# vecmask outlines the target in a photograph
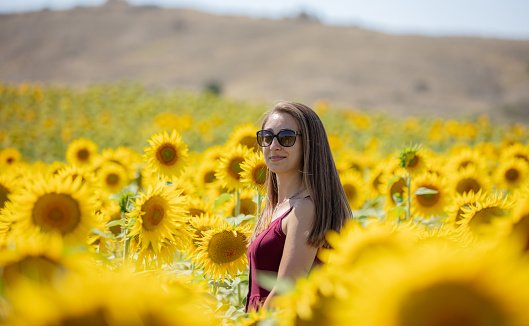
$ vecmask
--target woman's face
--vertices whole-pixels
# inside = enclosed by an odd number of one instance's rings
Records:
[[[266,164],[271,171],[277,174],[300,173],[302,156],[303,152],[301,136],[298,135],[293,146],[289,147],[284,147],[280,145],[276,136],[273,140],[272,144],[267,147],[263,147],[263,153]],[[295,131],[300,132],[299,128],[294,118],[290,114],[282,112],[273,112],[262,129],[268,130],[275,134],[282,130],[289,129]]]

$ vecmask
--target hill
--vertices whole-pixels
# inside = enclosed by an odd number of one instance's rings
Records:
[[[65,11],[48,11],[0,15],[0,81],[7,82],[35,81],[73,85],[80,87],[99,82],[137,80],[148,85],[195,90],[200,90],[210,83],[220,84],[224,95],[238,99],[271,102],[280,99],[297,100],[310,104],[319,99],[327,99],[332,104],[368,110],[381,110],[399,116],[425,114],[462,117],[488,113],[495,119],[529,122],[529,41],[455,37],[428,37],[408,35],[390,35],[353,27],[327,26],[308,18],[275,20],[213,15],[190,10],[160,8],[149,6],[130,6],[123,2],[111,1],[102,7],[80,7]]]

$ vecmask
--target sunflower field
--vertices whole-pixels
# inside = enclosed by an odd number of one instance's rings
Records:
[[[363,325],[375,326],[529,325],[529,130],[526,125],[493,123],[487,115],[452,120],[426,117],[399,118],[347,108],[334,107],[324,100],[310,103],[324,123],[340,177],[354,215],[341,232],[326,235],[333,250],[319,250],[318,257],[325,263],[306,277],[277,284],[281,294],[273,302],[275,309],[243,312],[248,284],[247,244],[265,197],[266,164],[254,138],[264,112],[274,104],[237,102],[211,94],[149,88],[133,83],[95,85],[82,90],[59,86],[26,83],[0,85],[0,323],[10,325]],[[274,286],[274,275],[257,275],[264,288]]]

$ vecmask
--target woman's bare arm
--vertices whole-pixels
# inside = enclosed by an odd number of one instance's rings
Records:
[[[278,281],[286,278],[293,280],[299,277],[305,277],[309,272],[315,259],[318,249],[307,244],[308,237],[314,218],[314,206],[312,201],[308,198],[296,200],[292,211],[282,222],[282,227],[286,237],[283,253],[279,268],[277,277]],[[264,303],[263,308],[269,309],[271,300],[276,294],[276,287],[274,287],[267,298]]]

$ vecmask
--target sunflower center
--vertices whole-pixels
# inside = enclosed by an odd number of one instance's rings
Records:
[[[419,162],[419,158],[416,154],[413,158],[411,158],[408,164],[409,165],[407,166],[412,168],[416,166]]]
[[[3,272],[2,279],[8,284],[14,282],[22,274],[33,280],[37,280],[51,282],[61,267],[54,261],[45,256],[39,255],[37,256],[26,256],[19,260],[8,264],[3,267]]]
[[[357,192],[356,187],[350,184],[344,184],[343,187],[345,193],[347,198],[351,201],[352,200],[356,197]]]
[[[50,193],[42,196],[37,200],[33,208],[32,215],[33,222],[44,230],[49,231],[55,230],[64,235],[73,231],[80,223],[81,217],[81,213],[78,202],[69,195],[63,194]]]
[[[255,183],[259,184],[260,185],[264,184],[266,180],[267,172],[266,165],[260,165],[254,170],[254,174],[253,175]]]
[[[473,162],[469,160],[464,160],[466,161],[462,161],[459,166],[458,170],[464,169],[471,164],[473,165],[475,164],[472,164]]]
[[[526,252],[529,251],[529,212],[528,214],[522,215],[518,221],[513,226],[513,233],[515,233],[522,237],[523,237],[525,246],[524,248]]]
[[[246,253],[246,237],[242,234],[238,233],[236,236],[230,231],[223,231],[212,236],[211,240],[209,241],[208,248],[209,256],[214,263],[219,265],[232,262],[236,260]]]
[[[257,210],[257,206],[255,202],[253,202],[253,200],[249,198],[241,198],[240,203],[240,213],[246,215],[255,215]],[[233,211],[233,216],[235,216],[235,207]]]
[[[211,183],[215,181],[216,179],[215,175],[215,171],[211,171],[207,173],[206,173],[204,177],[204,183]]]
[[[529,157],[525,155],[521,154],[515,154],[515,156],[514,154],[515,158],[522,159],[528,163],[529,163]]]
[[[203,210],[198,208],[190,208],[189,211],[189,215],[193,217],[197,217],[201,215],[199,214],[203,214],[207,213]]]
[[[398,180],[391,185],[390,192],[390,197],[392,200],[394,204],[396,204],[393,198],[393,195],[397,194],[397,193],[401,195],[403,194],[404,187],[406,186],[406,182],[403,178],[399,178]]]
[[[173,144],[163,144],[159,149],[157,153],[157,157],[160,162],[166,165],[173,165],[178,159],[178,157],[176,149]]]
[[[251,149],[257,149],[255,136],[245,136],[240,142],[240,144],[247,147]]]
[[[8,189],[1,184],[0,185],[0,209],[4,207],[5,205],[5,201],[6,203],[8,199],[7,198],[8,194],[10,193]]]
[[[158,225],[162,222],[165,215],[165,211],[163,203],[163,199],[157,196],[154,196],[147,200],[142,206],[141,210],[145,213],[142,217],[143,224],[143,228],[148,231],[153,231],[157,229]]]
[[[467,192],[474,191],[472,192],[476,193],[481,189],[481,185],[478,182],[478,181],[472,178],[464,178],[458,182],[456,186],[456,190],[459,194],[463,194]]]
[[[106,177],[106,183],[110,185],[115,185],[119,183],[119,176],[113,172]]]
[[[481,225],[487,225],[491,223],[493,219],[504,215],[504,211],[501,209],[497,207],[488,207],[480,210],[476,212],[469,222],[469,225],[472,229]]]
[[[79,149],[81,150],[77,151],[77,156],[80,161],[84,161],[88,160],[90,154],[88,150],[86,149]]]
[[[424,207],[428,207],[435,206],[435,204],[439,201],[440,197],[439,191],[438,193],[433,194],[429,194],[417,195],[417,199],[420,205]],[[432,190],[440,191],[439,190],[432,186],[428,186],[429,189],[434,189]]]
[[[380,180],[380,179],[382,175],[382,173],[378,173],[378,175],[374,178],[372,182],[372,186],[376,189],[378,189],[379,185],[383,183]]]
[[[400,305],[398,312],[398,320],[397,324],[401,325],[416,326],[421,326],[425,325],[438,326],[450,325],[453,326],[480,326],[509,324],[504,311],[498,304],[482,293],[471,284],[451,282],[440,282],[415,291],[409,292]]]
[[[513,168],[509,168],[505,173],[505,177],[509,182],[513,182],[518,180],[519,178],[519,174],[520,174],[518,170]]]
[[[235,158],[233,159],[232,159],[229,165],[229,173],[234,179],[239,180],[241,177],[239,173],[243,171],[241,167],[240,168],[241,162],[242,164],[244,160],[241,158]]]
[[[11,164],[15,161],[13,157],[8,157],[10,158],[7,158],[6,162],[8,163],[6,164]]]

